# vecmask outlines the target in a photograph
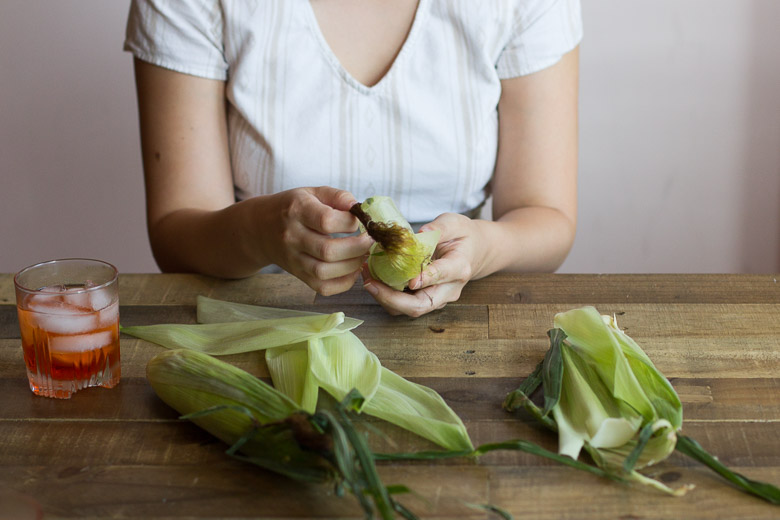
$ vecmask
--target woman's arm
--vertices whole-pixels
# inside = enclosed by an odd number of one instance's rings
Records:
[[[154,256],[161,270],[195,272],[229,278],[249,276],[265,265],[276,263],[298,277],[322,294],[332,294],[349,289],[358,275],[363,256],[371,244],[366,236],[332,239],[330,233],[348,233],[356,230],[356,220],[347,212],[355,198],[347,192],[325,187],[296,189],[235,203],[228,145],[224,82],[196,77],[167,70],[135,59],[135,67],[146,192],[148,232]]]
[[[499,104],[499,144],[496,170],[492,183],[494,223],[482,227],[491,254],[484,255],[473,275],[475,279],[500,270],[550,272],[558,268],[567,256],[575,236],[577,217],[578,113],[578,48],[566,55],[554,66],[531,75],[502,81],[502,93]]]
[[[421,229],[441,229],[442,235],[436,253],[437,259],[417,278],[410,282],[410,289],[420,289],[411,294],[395,291],[373,279],[364,267],[365,288],[391,313],[418,316],[458,299],[464,285],[470,280],[480,278],[501,270],[524,271],[554,271],[563,262],[573,243],[576,227],[577,199],[578,111],[578,49],[574,49],[553,66],[530,75],[502,81],[502,93],[499,103],[499,144],[496,168],[492,184],[494,221],[472,220],[457,214],[444,214]]]

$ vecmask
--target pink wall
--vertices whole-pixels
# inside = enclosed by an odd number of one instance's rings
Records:
[[[561,270],[569,272],[780,272],[780,35],[774,26],[780,18],[780,3],[775,0],[640,0],[583,1],[586,35],[582,48],[581,119],[580,226],[575,248]],[[122,272],[156,272],[145,234],[143,190],[131,58],[121,51],[128,2],[97,0],[2,0],[0,10],[0,272],[12,272],[32,262],[56,257],[91,256],[114,262]]]

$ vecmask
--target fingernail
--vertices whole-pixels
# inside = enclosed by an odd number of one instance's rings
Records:
[[[372,295],[376,295],[378,294],[378,290],[373,284],[369,282],[370,283],[365,283],[363,286],[364,289]]]
[[[421,282],[419,279],[415,279],[417,280],[413,280],[409,285],[409,289],[411,290],[415,290],[417,289],[421,286]]]

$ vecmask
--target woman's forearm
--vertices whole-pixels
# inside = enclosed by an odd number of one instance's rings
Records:
[[[480,278],[499,271],[540,272],[553,272],[562,264],[571,248],[575,236],[576,224],[560,210],[548,207],[535,206],[516,209],[506,213],[496,221],[474,221],[480,241],[480,255],[476,263],[472,279]]]
[[[153,253],[160,269],[165,272],[195,272],[225,278],[240,278],[252,275],[271,262],[258,245],[256,230],[261,227],[261,223],[250,226],[252,208],[243,202],[215,211],[192,209],[181,209],[170,213],[149,227],[149,235]]]

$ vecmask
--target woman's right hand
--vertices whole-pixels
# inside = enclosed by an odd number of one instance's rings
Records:
[[[352,233],[357,230],[358,221],[348,210],[357,201],[349,192],[328,187],[290,189],[273,195],[247,200],[256,202],[257,213],[253,223],[258,227],[258,253],[260,257],[278,265],[304,282],[321,295],[331,295],[346,291],[354,285],[373,240],[366,234],[333,238],[331,234]]]
[[[372,242],[368,236],[333,238],[332,233],[352,233],[359,223],[348,211],[355,200],[351,193],[327,187],[294,189],[235,202],[225,109],[225,83],[169,70],[135,59],[147,202],[147,215],[150,243],[160,269],[165,272],[195,272],[223,278],[240,278],[251,276],[264,266],[275,263],[325,296],[349,290],[359,275],[361,264]]]

